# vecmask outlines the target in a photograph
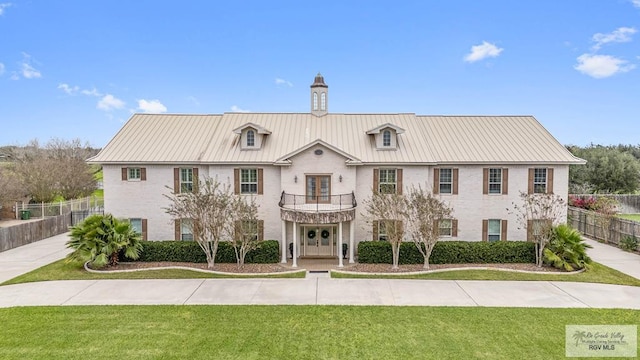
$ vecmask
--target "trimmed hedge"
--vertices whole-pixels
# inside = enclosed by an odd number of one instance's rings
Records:
[[[535,263],[535,246],[533,242],[515,241],[481,242],[459,241],[444,241],[436,243],[429,260],[430,264],[489,263]],[[392,263],[391,243],[384,241],[363,241],[358,244],[358,263]],[[399,264],[422,264],[425,260],[413,242],[403,242],[400,247]]]
[[[142,241],[143,247],[140,257],[137,261],[148,262],[159,262],[163,261],[180,262],[207,263],[205,254],[197,243],[192,241]],[[279,243],[277,240],[266,240],[261,242],[258,248],[247,253],[244,263],[278,263],[280,260]],[[216,254],[215,263],[235,263],[237,262],[234,250],[231,243],[221,241]],[[120,261],[131,261],[122,256],[120,256]]]

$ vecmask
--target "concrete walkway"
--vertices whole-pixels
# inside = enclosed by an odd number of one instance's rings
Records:
[[[65,247],[65,243],[69,240],[68,233],[63,234],[35,242],[2,252],[0,252],[0,283],[4,282],[22,274],[32,271],[38,268],[63,258],[71,251]]]
[[[0,286],[0,307],[48,305],[92,305],[209,304],[358,305],[467,306],[578,308],[617,308],[640,309],[640,287],[598,284],[546,281],[477,281],[362,279],[335,279],[319,276],[309,276],[304,279],[208,279],[152,280],[90,280],[54,281]],[[63,245],[68,239],[66,234],[0,253],[0,280],[3,281],[61,258],[69,251]],[[640,257],[596,242],[594,248],[589,251],[594,260],[634,276],[640,276]]]

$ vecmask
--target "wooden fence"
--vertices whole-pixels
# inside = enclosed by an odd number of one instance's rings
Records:
[[[569,206],[567,216],[568,224],[579,231],[585,236],[594,239],[617,245],[619,245],[621,240],[627,236],[631,236],[640,237],[640,223],[616,217],[607,217],[595,212]]]
[[[0,252],[47,238],[67,232],[68,228],[71,224],[71,213],[62,215],[49,217],[42,219],[27,221],[17,225],[0,228]]]

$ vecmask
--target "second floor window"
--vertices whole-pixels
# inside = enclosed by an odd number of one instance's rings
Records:
[[[379,169],[379,187],[378,192],[385,194],[395,194],[397,190],[397,182],[396,169]]]
[[[452,169],[440,169],[439,172],[439,193],[442,194],[452,194],[453,186],[453,173]]]
[[[180,171],[180,191],[183,192],[192,192],[193,190],[193,169],[191,168],[181,168]]]
[[[488,190],[489,194],[502,194],[502,168],[489,168]]]
[[[257,169],[240,169],[240,194],[258,194],[258,182]]]
[[[141,169],[139,168],[128,168],[128,180],[131,181],[137,181],[141,180]]]
[[[534,171],[533,187],[534,193],[541,193],[543,194],[547,192],[547,169],[545,168],[535,168]]]

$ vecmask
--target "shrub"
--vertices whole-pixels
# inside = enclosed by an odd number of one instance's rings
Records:
[[[565,224],[553,228],[553,232],[552,237],[548,245],[544,250],[544,262],[550,264],[554,267],[568,271],[572,271],[588,267],[591,261],[586,252],[586,248],[591,248],[591,246],[585,243],[578,231]]]
[[[184,241],[142,241],[142,251],[138,261],[149,262],[159,262],[164,261],[177,262],[207,263],[205,254],[196,242]],[[257,249],[251,251],[246,255],[245,263],[276,263],[280,261],[279,244],[278,240],[266,240],[261,242]],[[220,242],[215,261],[217,263],[236,263],[237,261],[232,245],[228,242]]]
[[[638,248],[639,242],[637,238],[638,237],[626,235],[628,236],[623,237],[620,242],[620,246],[623,250],[628,251],[636,251]]]
[[[430,258],[430,264],[481,263],[535,263],[535,251],[534,244],[530,242],[518,241],[486,242],[452,241],[437,242]],[[386,263],[391,264],[391,244],[383,241],[363,241],[358,244],[358,262],[363,263]],[[413,242],[405,242],[401,244],[399,264],[422,264],[425,260]]]

